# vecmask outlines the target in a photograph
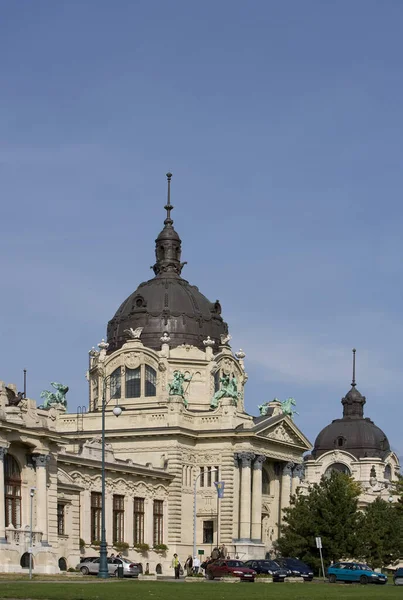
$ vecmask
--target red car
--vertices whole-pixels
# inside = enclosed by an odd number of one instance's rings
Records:
[[[247,581],[254,582],[256,574],[256,571],[245,566],[245,565],[242,561],[229,559],[231,560],[217,560],[207,565],[206,572],[206,578],[210,580],[220,577],[226,577],[230,576],[239,577],[243,581]]]

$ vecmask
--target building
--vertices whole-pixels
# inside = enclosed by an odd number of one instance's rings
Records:
[[[362,492],[359,505],[364,506],[370,503],[378,497],[388,500],[391,496],[391,483],[397,479],[400,468],[399,460],[397,456],[391,449],[387,436],[370,418],[364,416],[364,406],[366,402],[366,397],[362,395],[356,387],[355,374],[355,360],[356,350],[353,349],[353,376],[351,388],[341,402],[343,406],[343,418],[335,419],[318,434],[311,454],[305,455],[305,481],[303,486],[306,490],[307,485],[319,482],[321,478],[334,470],[346,473],[361,484]]]
[[[109,553],[122,549],[128,557],[153,571],[168,573],[174,551],[184,561],[193,549],[193,495],[196,488],[196,544],[207,557],[216,544],[225,544],[228,554],[242,558],[263,557],[278,537],[282,511],[301,482],[303,454],[312,447],[278,400],[261,405],[258,418],[244,412],[244,389],[248,378],[244,364],[245,352],[232,352],[228,327],[222,318],[220,301],[210,302],[198,289],[182,278],[181,241],[171,219],[170,173],[164,227],[156,239],[154,277],[142,284],[124,301],[108,324],[107,339],[89,353],[89,407],[75,414],[67,413],[64,401],[65,388],[48,396],[43,406],[18,394],[15,386],[0,385],[0,472],[0,549],[0,570],[13,573],[27,567],[30,542],[31,501],[33,533],[32,545],[34,572],[52,573],[77,564],[81,554],[96,555],[101,533],[101,420],[102,398],[106,400],[106,528]],[[224,497],[219,500],[214,483],[225,482]],[[117,406],[124,410],[117,419]]]

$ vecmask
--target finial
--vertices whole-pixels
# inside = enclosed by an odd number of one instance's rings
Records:
[[[352,387],[354,387],[356,386],[355,375],[355,367],[356,349],[354,348],[352,349],[353,355],[353,372],[352,383]]]
[[[167,216],[164,222],[165,225],[172,225],[173,221],[170,214],[172,209],[175,208],[171,205],[170,196],[170,186],[172,175],[169,171],[166,175],[168,183],[167,202],[167,203],[164,208],[167,212]]]

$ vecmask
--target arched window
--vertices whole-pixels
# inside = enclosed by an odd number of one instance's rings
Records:
[[[67,563],[65,558],[64,557],[60,557],[62,558],[59,558],[58,563],[59,569],[62,571],[67,571]]]
[[[151,367],[149,365],[145,365],[145,396],[148,397],[152,396],[156,396],[156,384],[157,374],[155,370]]]
[[[162,574],[162,566],[159,562],[156,566],[156,574],[158,575]]]
[[[110,397],[113,399],[121,398],[121,368],[119,367],[111,374],[110,379]]]
[[[28,569],[29,567],[29,556],[30,556],[28,552],[25,552],[21,557],[20,562],[20,566],[24,569]],[[34,559],[32,555],[32,569],[34,566]]]
[[[140,367],[136,368],[137,369],[132,369],[126,368],[126,389],[125,398],[139,398],[141,395],[141,372]]]
[[[17,529],[21,528],[21,474],[19,466],[13,456],[7,454],[5,458],[5,470],[4,474],[5,494],[5,521],[6,527],[12,525]]]
[[[333,463],[333,464],[329,466],[326,470],[325,475],[325,477],[330,477],[331,473],[335,471],[338,472],[343,473],[349,476],[351,475],[350,469],[344,464],[342,463]]]
[[[265,468],[262,468],[262,494],[267,495],[271,494],[270,493],[270,479],[268,474]]]
[[[392,470],[390,465],[388,463],[385,467],[384,474],[384,478],[389,481],[391,481],[392,477]]]

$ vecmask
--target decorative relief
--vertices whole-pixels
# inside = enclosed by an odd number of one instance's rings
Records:
[[[285,424],[281,424],[272,431],[267,434],[267,438],[289,443],[294,444],[301,441],[293,434],[292,434],[290,430],[283,425]]]
[[[141,362],[140,355],[132,352],[127,354],[124,356],[125,364],[129,369],[134,369],[139,367]]]

